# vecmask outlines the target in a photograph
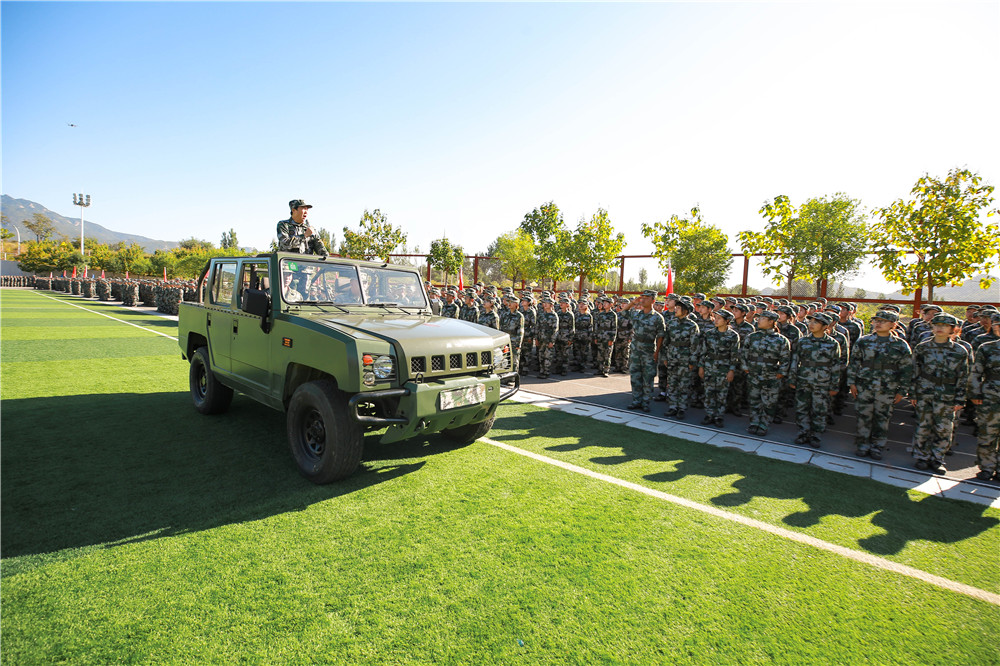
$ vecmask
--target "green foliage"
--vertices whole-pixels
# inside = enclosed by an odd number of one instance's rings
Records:
[[[34,213],[33,218],[31,221],[25,220],[25,226],[35,234],[37,241],[41,242],[49,239],[52,235],[54,231],[54,225],[48,217],[41,213]]]
[[[395,228],[387,221],[387,217],[378,208],[371,212],[366,209],[361,217],[359,231],[353,231],[347,227],[343,227],[344,239],[340,246],[339,254],[345,257],[357,259],[373,260],[377,259],[384,260],[398,247],[405,244],[407,236],[400,228]]]
[[[23,271],[36,274],[46,273],[55,270],[60,261],[59,244],[52,241],[42,241],[38,242],[27,242],[22,252],[18,258],[18,266]]]
[[[0,240],[6,240],[11,239],[15,237],[15,232],[11,231],[5,227],[1,227],[0,230]],[[4,223],[6,225],[6,219]]]
[[[223,232],[221,239],[220,246],[222,249],[229,250],[233,250],[238,248],[238,239],[235,230],[231,228],[228,232]]]
[[[321,240],[328,251],[333,252],[335,251],[335,235],[328,230],[322,227],[315,231],[316,236]],[[277,244],[275,240],[274,245],[276,250]]]
[[[703,292],[714,292],[725,283],[732,261],[732,256],[726,235],[716,227],[708,225],[686,227],[680,232],[676,249],[673,254],[673,267],[676,272],[674,283],[674,291],[678,293]]]
[[[432,269],[445,272],[445,283],[452,274],[457,274],[458,270],[462,267],[464,258],[464,250],[461,246],[452,244],[447,238],[441,238],[431,242],[429,258]]]
[[[581,218],[569,243],[565,257],[566,265],[571,274],[589,276],[594,283],[602,285],[607,283],[604,274],[617,264],[616,258],[621,255],[626,243],[623,233],[614,234],[614,228],[605,209],[599,208],[588,222]]]
[[[537,249],[535,243],[530,234],[521,227],[513,231],[498,237],[489,247],[486,254],[492,257],[497,261],[500,274],[510,279],[512,284],[521,280],[530,281],[538,278],[538,264],[536,254]]]
[[[914,186],[909,199],[900,199],[888,206],[875,211],[880,219],[873,227],[872,244],[885,279],[901,284],[906,293],[928,285],[930,298],[934,285],[959,284],[978,273],[987,273],[1000,263],[1000,227],[996,224],[987,224],[981,217],[996,215],[997,209],[991,209],[993,186],[984,183],[979,175],[968,169],[951,169],[944,181],[925,173]],[[994,279],[987,275],[980,280],[980,288],[988,288]]]
[[[567,266],[566,259],[571,249],[572,234],[566,227],[561,211],[555,203],[551,201],[538,207],[526,214],[519,228],[527,233],[536,245],[536,274],[540,277],[550,277],[557,280],[575,277],[573,269]]]
[[[645,268],[641,268],[638,273],[638,282],[640,286],[645,285],[648,280],[648,272]]]
[[[660,267],[665,272],[672,267],[675,272],[674,291],[680,293],[696,291],[705,292],[715,291],[725,283],[732,260],[727,237],[716,227],[705,224],[699,207],[695,206],[690,210],[689,217],[681,217],[674,214],[666,222],[642,223],[642,234],[652,242]]]
[[[743,252],[750,255],[762,253],[761,264],[764,274],[789,285],[797,279],[818,283],[823,280],[831,281],[842,278],[856,271],[867,250],[868,227],[859,202],[839,192],[831,197],[812,198],[796,209],[785,194],[763,204],[760,213],[768,220],[764,232],[742,231],[738,236]]]

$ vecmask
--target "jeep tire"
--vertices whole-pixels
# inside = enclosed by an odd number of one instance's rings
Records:
[[[350,416],[346,396],[335,389],[333,384],[329,379],[304,383],[295,390],[289,403],[286,416],[287,434],[291,453],[302,475],[314,483],[323,484],[346,478],[356,470],[361,460],[363,449],[363,432],[357,421]]]
[[[233,398],[233,390],[219,382],[212,372],[207,347],[201,346],[196,349],[191,357],[189,372],[189,383],[191,396],[196,410],[203,414],[217,414],[227,411]]]
[[[450,439],[463,444],[469,444],[486,435],[491,429],[495,420],[495,413],[487,419],[483,421],[462,426],[443,430],[443,434]]]

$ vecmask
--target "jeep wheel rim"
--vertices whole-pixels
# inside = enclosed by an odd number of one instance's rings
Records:
[[[305,416],[303,422],[303,435],[306,452],[316,457],[321,457],[325,449],[326,434],[325,427],[322,417],[317,410],[312,409]]]
[[[204,365],[199,365],[197,372],[197,378],[196,389],[199,399],[204,399],[207,393],[207,371]]]

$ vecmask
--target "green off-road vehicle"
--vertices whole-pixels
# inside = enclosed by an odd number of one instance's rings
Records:
[[[511,369],[510,339],[506,333],[463,321],[432,315],[418,271],[405,266],[279,252],[252,257],[213,258],[198,282],[199,303],[183,302],[179,309],[179,343],[183,358],[190,360],[190,390],[196,410],[206,415],[226,411],[235,390],[286,414],[288,443],[302,475],[319,484],[349,477],[361,462],[364,431],[387,428],[379,441],[389,443],[439,431],[464,444],[485,435],[493,425],[497,404],[517,391],[519,378]]]

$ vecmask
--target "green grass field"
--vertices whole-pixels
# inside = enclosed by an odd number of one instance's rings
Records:
[[[367,438],[364,469],[348,481],[318,488],[299,477],[285,443],[284,416],[237,395],[228,414],[208,418],[193,411],[187,392],[187,366],[173,340],[71,306],[72,302],[173,336],[174,322],[104,304],[37,292],[4,290],[0,295],[2,559],[0,563],[0,660],[3,664],[216,663],[588,663],[1000,664],[1000,607],[477,442],[461,448],[436,435],[389,446]],[[752,456],[519,404],[504,404],[490,438],[897,562],[992,592],[1000,592],[1000,510],[923,495],[831,472]]]

